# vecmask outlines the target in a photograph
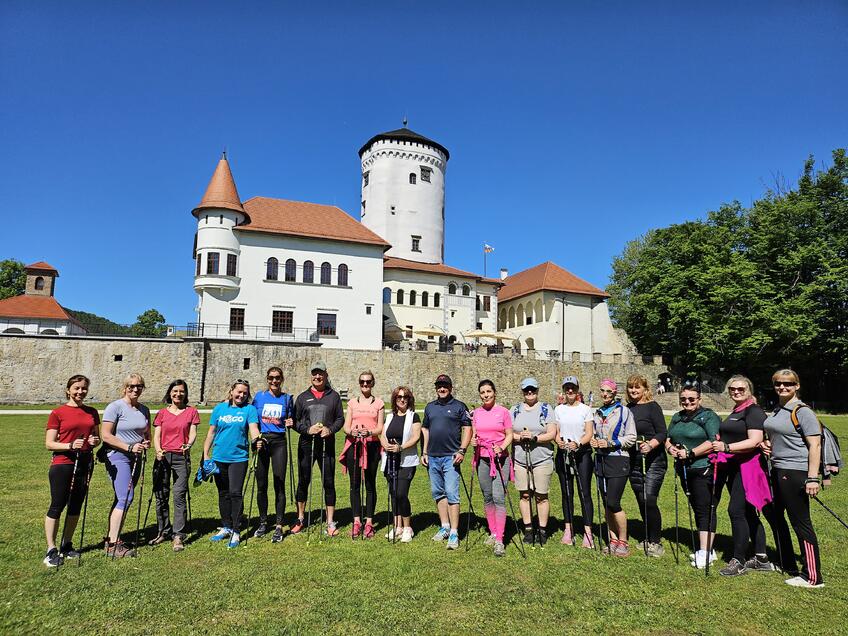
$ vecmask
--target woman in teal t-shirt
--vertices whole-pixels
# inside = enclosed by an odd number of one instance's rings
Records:
[[[700,388],[697,383],[687,381],[679,394],[681,411],[675,413],[668,428],[668,437],[665,443],[666,450],[675,459],[675,468],[694,512],[699,536],[699,548],[692,557],[692,565],[700,569],[706,567],[708,555],[711,563],[715,560],[715,552],[709,548],[713,543],[710,531],[716,528],[715,512],[718,500],[712,501],[713,468],[707,456],[713,451],[711,442],[717,438],[721,421],[715,412],[702,406]],[[710,513],[712,503],[712,520]]]
[[[212,458],[220,471],[214,477],[218,492],[219,507],[222,525],[217,533],[211,537],[212,542],[229,539],[228,548],[238,547],[240,540],[240,523],[243,510],[243,499],[242,490],[247,472],[250,442],[256,440],[257,446],[262,443],[259,439],[258,416],[256,408],[250,404],[250,388],[248,382],[238,379],[231,387],[227,400],[214,407],[210,420],[210,428],[204,444],[203,459]]]

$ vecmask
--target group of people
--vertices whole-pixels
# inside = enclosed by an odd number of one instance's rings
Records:
[[[731,376],[726,388],[736,407],[724,420],[702,404],[699,384],[687,381],[679,392],[680,408],[668,425],[644,375],[629,376],[623,403],[616,382],[606,378],[598,386],[602,404],[596,409],[583,402],[578,377],[567,376],[554,405],[539,400],[539,382],[530,376],[519,384],[524,399],[511,409],[498,404],[495,383],[485,378],[478,383],[480,406],[472,410],[454,396],[452,379],[444,373],[435,378],[435,397],[418,416],[410,387],[394,387],[388,407],[374,393],[376,378],[370,370],[359,374],[359,394],[344,403],[329,383],[326,364],[319,361],[312,365],[310,387],[294,398],[283,391],[284,371],[275,365],[266,373],[267,389],[252,396],[249,381],[232,382],[227,399],[213,408],[196,480],[212,478],[217,486],[221,526],[210,539],[236,549],[243,538],[245,484],[253,474],[259,518],[254,537],[270,534],[275,544],[285,538],[286,476],[293,491],[291,430],[297,431],[298,484],[294,494],[296,516],[287,533],[299,534],[313,527],[312,468],[317,462],[320,472],[320,533],[337,537],[335,463],[349,476],[353,540],[374,538],[378,471],[386,478],[391,519],[385,537],[407,544],[414,538],[409,490],[419,465],[427,471],[440,525],[433,538],[452,550],[459,546],[460,485],[471,505],[475,481],[482,492],[489,544],[496,556],[504,556],[511,481],[519,493],[518,514],[511,510],[521,541],[543,547],[551,534],[549,491],[554,472],[560,483],[564,521],[561,543],[624,558],[632,554],[622,496],[629,481],[646,533],[636,548],[649,557],[663,556],[662,519],[658,499],[671,456],[675,473],[675,504],[679,485],[684,493],[692,541],[691,566],[708,569],[713,561],[717,508],[726,489],[734,555],[719,573],[728,576],[775,569],[767,555],[763,516],[773,531],[781,570],[795,575],[785,582],[802,588],[823,586],[817,538],[811,522],[809,499],[819,493],[820,426],[814,412],[799,400],[800,381],[794,370],[779,370],[772,379],[780,405],[769,415],[754,402],[752,382],[742,375]],[[190,515],[191,451],[200,421],[184,380],[171,382],[151,430],[149,409],[139,401],[146,384],[142,376],[131,373],[123,382],[122,397],[106,407],[101,424],[98,411],[84,404],[90,380],[78,374],[67,380],[67,402],[48,416],[46,446],[53,454],[49,475],[51,502],[44,524],[48,550],[43,563],[53,567],[80,555],[72,540],[82,510],[84,522],[96,447],[115,491],[103,550],[113,558],[136,556],[136,547],[122,542],[121,533],[140,478],[143,486],[147,450],[154,449],[153,486],[158,531],[151,545],[171,541],[174,551],[184,550]],[[798,571],[786,515],[799,541],[802,568]],[[472,465],[470,488],[460,468],[468,454]],[[268,485],[273,484],[274,518],[269,517]],[[343,429],[344,445],[337,456],[334,439]],[[173,488],[174,522],[168,512]],[[59,518],[68,509],[60,536]],[[576,515],[575,492],[582,514]]]

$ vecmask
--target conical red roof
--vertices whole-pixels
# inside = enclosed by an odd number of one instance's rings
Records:
[[[199,210],[214,208],[219,209],[225,209],[237,211],[247,215],[242,205],[225,153],[224,153],[219,161],[200,204],[191,213],[197,217]]]
[[[58,270],[51,265],[43,261],[38,261],[38,262],[25,266],[25,270],[34,270],[54,272],[58,275]]]

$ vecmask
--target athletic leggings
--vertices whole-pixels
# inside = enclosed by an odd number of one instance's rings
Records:
[[[191,466],[190,457],[180,452],[165,451],[162,460],[155,461],[153,471],[153,487],[156,499],[156,511],[158,534],[164,536],[174,535],[184,538],[186,529],[187,509],[186,499],[188,491],[191,472]],[[169,510],[170,492],[172,481],[174,485],[174,526],[171,525]]]
[[[299,467],[298,484],[295,497],[297,502],[303,503],[307,501],[309,486],[312,475],[312,464],[317,462],[321,473],[325,506],[336,506],[336,493],[334,480],[335,474],[335,457],[333,437],[322,438],[318,435],[314,436],[302,433],[298,445],[298,463]]]
[[[636,450],[631,456],[630,473],[629,477],[630,483],[637,500],[646,531],[646,540],[651,543],[660,544],[662,525],[661,514],[658,505],[658,497],[667,469],[667,460],[665,454],[652,452],[645,456],[645,476],[643,480],[642,465],[642,454]]]
[[[220,472],[214,475],[215,482],[218,489],[218,501],[222,527],[231,529],[235,532],[239,532],[243,510],[243,495],[242,491],[244,484],[248,466],[247,461],[229,463],[216,461]]]
[[[622,511],[621,500],[628,478],[630,461],[628,456],[611,456],[597,455],[595,469],[596,475],[599,480],[602,500],[607,511],[614,514]]]
[[[137,454],[114,450],[108,453],[105,468],[113,484],[115,496],[111,509],[126,510],[131,504],[134,497],[134,489],[141,474],[142,460],[142,454]]]
[[[373,518],[377,501],[376,476],[379,468],[381,444],[375,440],[368,440],[366,444],[367,468],[364,470],[366,497],[364,518]],[[363,472],[359,464],[359,455],[362,451],[362,443],[352,443],[346,451],[346,462],[350,478],[350,498],[353,517],[361,517],[362,505],[360,492]]]
[[[86,478],[92,459],[92,452],[80,453],[75,477],[73,477],[73,490],[71,490],[71,482],[75,467],[71,464],[51,464],[48,474],[50,488],[51,502],[46,517],[58,520],[63,510],[67,504],[68,510],[67,515],[72,517],[79,516],[86,493]]]
[[[502,456],[496,463],[494,476],[491,475],[492,467],[490,457],[480,456],[477,466],[477,475],[483,497],[485,512],[490,533],[499,541],[503,541],[506,522],[506,493],[505,486],[509,483],[510,473],[509,456]]]
[[[397,488],[395,492],[395,483],[393,469],[388,465],[385,474],[389,489],[389,493],[396,507],[395,514],[404,517],[411,517],[411,504],[409,498],[409,492],[412,480],[416,471],[416,466],[406,467],[400,468],[397,475]]]
[[[585,450],[579,450],[572,453],[579,477],[576,481],[578,485],[577,494],[581,506],[582,520],[583,525],[591,528],[594,511],[592,499],[592,480],[593,464],[591,451]],[[574,466],[570,467],[566,476],[565,459],[566,453],[561,450],[557,454],[555,460],[555,468],[559,478],[562,500],[562,507],[566,522],[574,523],[574,503],[575,481]]]
[[[798,540],[800,549],[802,567],[801,576],[813,584],[818,584],[823,582],[818,541],[810,518],[810,498],[804,489],[808,471],[783,469],[773,467],[772,472],[772,481],[774,485],[776,524],[781,541],[783,560],[794,563],[794,553],[790,558],[787,553],[791,554],[791,541],[784,516],[784,510],[788,514],[790,522]]]
[[[257,487],[257,504],[261,523],[267,523],[268,503],[268,475],[270,467],[272,474],[275,499],[275,525],[282,525],[286,506],[285,485],[287,465],[287,433],[263,433],[264,443],[258,453],[255,478]]]
[[[713,467],[691,469],[687,465],[686,472],[686,481],[683,480],[683,471],[682,466],[679,470],[684,493],[688,493],[689,502],[694,514],[697,530],[705,532],[710,531],[715,531],[717,522],[716,512],[718,497],[713,503],[713,513],[710,520],[710,511],[712,492],[712,485]]]

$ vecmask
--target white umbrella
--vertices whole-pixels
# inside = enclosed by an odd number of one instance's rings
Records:
[[[504,331],[499,331],[494,334],[494,337],[499,340],[505,340],[514,341],[519,339],[519,337],[512,333]]]
[[[494,339],[497,337],[495,333],[486,331],[479,329],[475,329],[470,331],[462,333],[467,338],[487,338]]]
[[[443,331],[429,327],[425,327],[427,328],[415,329],[414,332],[417,335],[428,337],[432,337],[443,336],[445,335]]]

